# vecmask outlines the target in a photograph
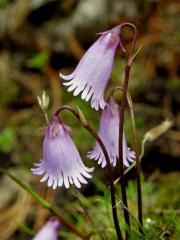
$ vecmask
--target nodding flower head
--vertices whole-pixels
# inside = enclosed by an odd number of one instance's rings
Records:
[[[87,182],[85,178],[91,178],[91,175],[88,173],[93,171],[93,168],[87,168],[83,163],[76,147],[72,141],[68,133],[67,127],[59,121],[58,117],[54,116],[50,123],[48,124],[43,144],[43,159],[38,163],[33,164],[37,167],[31,169],[34,174],[39,175],[45,174],[41,180],[41,182],[48,181],[47,186],[56,189],[58,185],[60,187],[64,184],[65,188],[69,188],[70,184],[74,184],[78,188],[80,188],[82,183],[86,184]]]
[[[58,240],[58,232],[60,228],[60,222],[57,218],[53,217],[51,217],[48,221],[40,230],[32,240]]]
[[[69,86],[68,90],[69,92],[74,91],[74,96],[77,96],[82,91],[81,98],[87,101],[91,98],[91,106],[97,110],[100,108],[103,110],[106,104],[104,100],[104,92],[112,71],[112,67],[114,62],[114,56],[117,48],[120,42],[119,34],[120,32],[120,27],[116,27],[108,31],[103,32],[96,42],[89,48],[80,61],[75,70],[71,74],[66,76],[60,73],[60,77],[65,81],[62,85]]]
[[[98,134],[105,146],[107,150],[110,160],[111,164],[116,167],[117,160],[119,157],[119,133],[117,130],[119,126],[119,113],[120,109],[117,103],[111,98],[102,112]],[[103,153],[98,143],[96,141],[96,144],[92,151],[89,151],[87,156],[91,159],[97,160],[99,164],[103,167],[107,166],[106,165],[106,161]],[[129,166],[129,162],[133,162],[135,158],[135,153],[132,151],[130,149],[127,145],[126,140],[125,133],[123,133],[123,162],[125,166]]]

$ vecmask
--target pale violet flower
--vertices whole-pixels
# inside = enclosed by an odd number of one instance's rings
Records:
[[[57,218],[53,217],[52,216],[44,226],[43,226],[32,240],[58,240],[58,232],[60,228],[60,222]]]
[[[82,91],[81,98],[87,101],[91,98],[91,106],[97,110],[100,108],[103,110],[106,104],[104,98],[104,92],[107,84],[109,80],[111,74],[114,61],[114,56],[117,48],[120,42],[119,34],[120,32],[120,27],[116,27],[108,31],[103,32],[96,42],[89,48],[80,61],[75,70],[71,74],[66,76],[60,73],[60,77],[66,81],[62,84],[70,87],[67,89],[69,92],[74,91],[74,96],[77,96]]]
[[[31,169],[34,174],[39,175],[45,174],[40,181],[43,182],[47,180],[48,187],[52,187],[54,189],[63,185],[67,188],[69,188],[70,184],[74,184],[77,188],[81,188],[81,183],[86,184],[87,182],[85,178],[91,178],[91,175],[88,173],[93,171],[93,168],[87,168],[83,163],[76,147],[70,137],[68,133],[67,126],[66,126],[60,122],[57,116],[54,116],[53,118],[46,128],[46,132],[43,144],[43,159],[38,163],[33,164],[37,167]]]
[[[119,138],[119,130],[118,132],[119,124],[119,109],[120,109],[117,103],[111,98],[102,112],[98,134],[101,139],[103,142],[107,150],[110,160],[111,164],[116,167],[117,160],[119,157],[119,146],[118,142]],[[89,151],[87,156],[91,159],[97,160],[99,165],[103,167],[107,166],[106,165],[106,161],[103,153],[98,143],[96,141],[96,144],[92,151]],[[123,133],[123,162],[125,166],[129,166],[129,162],[133,162],[135,158],[135,154],[133,150],[132,152],[129,147],[127,145],[126,140],[125,133]]]

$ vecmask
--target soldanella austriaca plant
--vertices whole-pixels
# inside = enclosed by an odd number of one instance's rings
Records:
[[[135,47],[137,36],[137,30],[134,24],[130,23],[123,23],[111,29],[98,34],[99,37],[96,41],[87,51],[81,59],[73,72],[68,75],[64,73],[60,73],[60,78],[63,85],[67,87],[67,90],[76,96],[81,94],[81,98],[86,101],[91,101],[91,107],[98,111],[101,111],[101,116],[97,134],[90,122],[89,123],[80,109],[77,111],[70,106],[66,105],[59,108],[48,122],[45,131],[45,136],[43,144],[42,158],[39,163],[34,163],[34,167],[31,169],[34,174],[43,176],[40,181],[47,182],[47,186],[56,189],[63,186],[68,189],[72,186],[80,189],[83,184],[87,184],[91,179],[96,168],[96,162],[104,169],[106,166],[111,198],[112,213],[117,239],[129,239],[131,227],[126,191],[124,171],[127,168],[136,160],[137,193],[138,199],[138,219],[140,227],[140,231],[143,235],[142,214],[142,208],[139,158],[136,145],[134,150],[127,145],[125,133],[123,129],[124,121],[124,115],[127,104],[128,85],[132,63],[136,55]],[[61,114],[62,111],[69,111],[78,119],[80,123],[95,139],[95,145],[93,149],[89,149],[87,156],[94,164],[94,168],[86,166],[83,162],[83,158],[69,135],[70,129],[62,119]],[[124,70],[124,82],[123,86],[115,87],[106,101],[105,96],[105,90],[110,79],[117,49],[127,53],[127,61]],[[118,168],[122,198],[122,203],[126,228],[124,234],[119,223],[117,211],[117,203],[114,183],[113,168]],[[133,31],[131,45],[129,50],[125,50],[122,41],[123,28],[128,28]],[[39,104],[47,119],[46,109],[49,102],[48,96],[43,97],[38,99]],[[121,89],[121,102],[116,102],[113,94],[117,89]],[[134,132],[134,139],[136,137]]]

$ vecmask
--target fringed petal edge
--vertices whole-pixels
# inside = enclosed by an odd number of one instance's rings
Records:
[[[31,171],[36,175],[40,175],[44,174],[45,175],[41,178],[40,182],[44,182],[47,181],[47,186],[52,188],[55,189],[64,185],[67,189],[71,186],[69,185],[74,185],[78,188],[82,187],[81,186],[81,184],[86,184],[88,183],[86,179],[85,178],[91,179],[92,177],[89,173],[94,171],[94,168],[88,168],[83,165],[80,168],[79,166],[79,171],[71,172],[71,174],[64,173],[63,171],[59,171],[57,176],[56,176],[52,174],[48,174],[48,173],[43,163],[43,160],[42,160],[38,163],[34,163],[34,166],[37,168],[31,168]]]

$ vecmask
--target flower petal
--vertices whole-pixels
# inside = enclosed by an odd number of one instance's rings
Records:
[[[68,75],[67,76],[62,74],[62,73],[59,74],[60,78],[62,78],[64,80],[70,80],[74,78],[75,77],[75,73],[73,72],[72,74]]]

